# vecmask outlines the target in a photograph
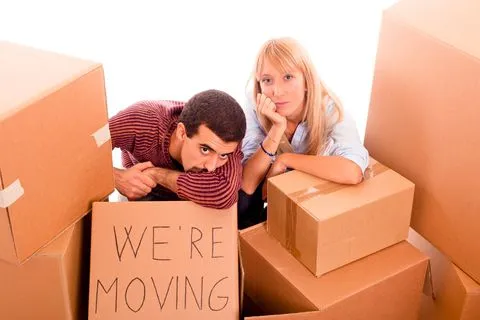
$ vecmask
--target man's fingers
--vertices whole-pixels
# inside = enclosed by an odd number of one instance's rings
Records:
[[[126,195],[129,200],[137,200],[147,195],[150,192],[147,192],[143,191],[138,188],[134,187],[135,188],[132,188],[130,192]]]
[[[136,168],[140,170],[141,171],[142,171],[149,168],[153,167],[153,164],[149,161],[147,162],[139,163],[134,166]]]
[[[137,194],[141,194],[141,196],[143,196],[151,192],[152,188],[145,184],[140,181],[136,181],[138,182],[133,186],[132,191],[132,193]]]
[[[156,185],[155,181],[147,174],[140,174],[139,177],[140,181],[145,185],[151,188],[154,188]]]

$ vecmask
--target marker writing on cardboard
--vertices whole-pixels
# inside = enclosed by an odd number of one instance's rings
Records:
[[[124,302],[120,299],[120,304],[124,303],[127,308],[133,312],[139,312],[143,307],[148,295],[154,294],[160,311],[169,306],[173,307],[177,310],[181,309],[186,310],[190,307],[196,308],[201,311],[207,308],[211,311],[221,311],[228,305],[229,299],[228,295],[221,294],[222,285],[228,282],[229,277],[221,277],[220,279],[212,281],[207,285],[205,280],[205,276],[201,276],[196,282],[187,276],[172,275],[164,281],[165,277],[163,276],[156,279],[152,277],[146,281],[140,277],[136,277],[130,280],[124,289],[120,288],[124,293]],[[115,276],[114,280],[106,281],[97,280],[96,284],[95,313],[98,313],[101,306],[109,308],[113,307],[115,312],[118,312],[119,304],[119,299],[123,298],[119,294],[119,287],[126,284],[121,284],[119,278]],[[208,292],[208,297],[207,302],[204,301]]]
[[[136,232],[138,241],[135,245],[135,240],[132,240],[132,232],[133,226],[125,227],[124,225],[123,229],[125,236],[123,240],[121,238],[121,230],[117,231],[117,227],[113,225],[113,232],[118,260],[121,262],[128,243],[134,258],[138,257],[140,249],[146,233],[149,227],[147,226],[141,229],[141,235],[138,237],[139,231]],[[161,225],[159,226],[151,226],[152,232],[152,259],[159,261],[172,261],[171,257],[162,256],[159,254],[160,246],[168,245],[169,241],[160,241],[161,233],[163,231],[169,231],[172,226]],[[190,230],[190,246],[189,251],[191,260],[196,255],[202,259],[204,255],[197,245],[204,237],[204,232],[199,228],[191,225]],[[223,243],[222,241],[217,241],[218,237],[217,233],[221,231],[224,227],[211,227],[209,234],[210,236],[208,240],[202,240],[207,241],[211,244],[210,259],[218,259],[225,257],[216,253],[217,246]]]
[[[106,309],[116,312],[121,308],[136,313],[143,309],[146,301],[156,301],[160,311],[168,309],[182,310],[195,309],[199,310],[220,311],[226,307],[230,299],[229,295],[222,292],[228,288],[231,279],[227,276],[202,274],[197,276],[174,274],[166,275],[161,272],[156,276],[147,275],[132,277],[126,279],[116,276],[106,279],[96,279],[95,313],[100,313]],[[181,247],[178,243],[168,241],[173,232],[181,232],[183,236],[188,236],[188,241],[180,241],[184,244],[188,242],[184,258],[188,260],[209,259],[215,260],[225,258],[220,254],[222,243],[221,238],[223,227],[200,228],[196,226],[177,226],[161,225],[136,227],[131,226],[113,226],[112,233],[116,256],[119,263],[131,262],[137,260],[145,264],[145,259],[159,263],[171,263],[176,258],[164,253],[170,244],[176,248]],[[151,250],[147,249],[151,244]],[[145,256],[151,251],[151,255]],[[151,238],[147,237],[150,232]]]

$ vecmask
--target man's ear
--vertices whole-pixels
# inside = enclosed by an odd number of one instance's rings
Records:
[[[183,141],[186,139],[187,135],[185,125],[181,122],[180,121],[177,125],[176,134],[178,140]]]

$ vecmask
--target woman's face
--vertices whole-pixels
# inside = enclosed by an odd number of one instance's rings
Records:
[[[268,60],[266,59],[258,79],[262,93],[271,99],[275,103],[277,112],[288,119],[300,121],[305,102],[306,92],[305,79],[302,72],[298,69],[293,69],[285,73],[275,66]]]

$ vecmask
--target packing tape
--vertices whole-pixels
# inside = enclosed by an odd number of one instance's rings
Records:
[[[297,213],[298,204],[320,195],[326,195],[350,186],[348,185],[335,183],[327,180],[326,182],[298,191],[288,194],[286,205],[286,221],[285,225],[286,247],[295,257],[299,258],[300,253],[296,247],[296,235]],[[364,179],[368,180],[390,169],[379,162],[376,162],[367,168],[364,175]]]
[[[286,221],[285,225],[286,229],[285,235],[286,233],[285,246],[292,255],[298,259],[300,258],[300,252],[296,246],[296,240],[297,210],[298,206],[296,204],[291,198],[287,198],[286,203]]]
[[[18,179],[4,189],[0,191],[0,208],[6,208],[13,204],[15,202],[24,194],[24,190],[21,184],[19,179]]]
[[[110,135],[109,127],[108,123],[91,135],[95,140],[96,143],[98,148],[99,147],[103,145],[103,144],[110,140],[111,136]]]

